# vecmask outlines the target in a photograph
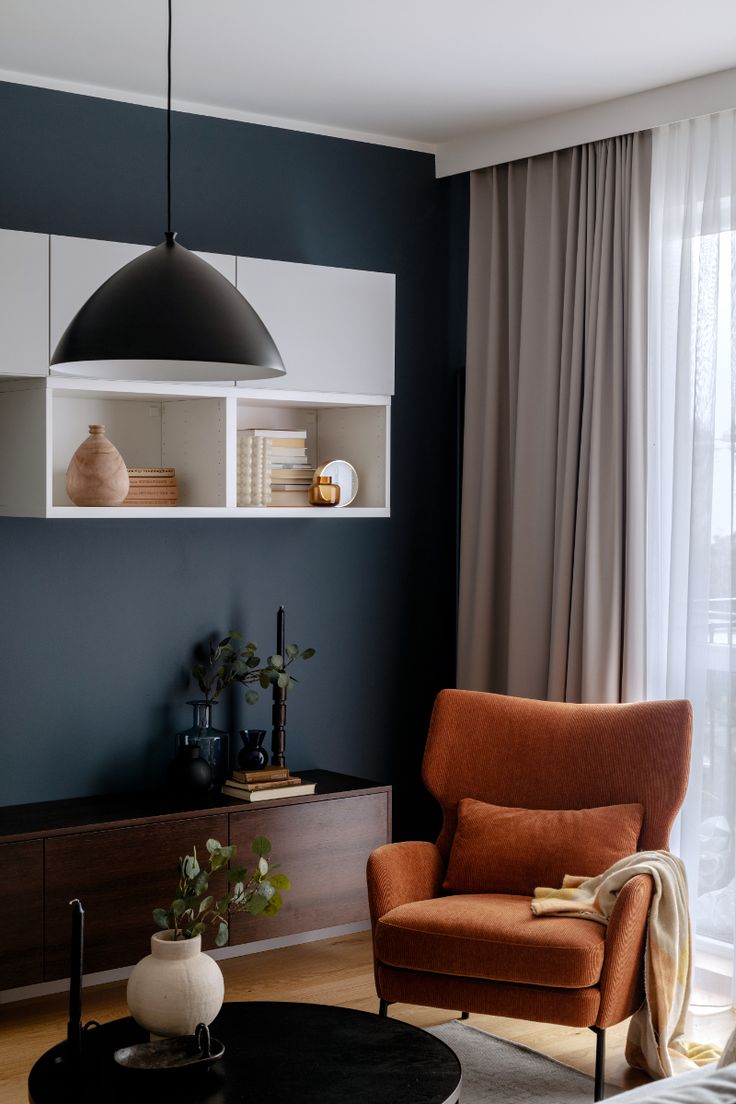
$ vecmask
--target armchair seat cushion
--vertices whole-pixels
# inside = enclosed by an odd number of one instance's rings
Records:
[[[398,905],[378,920],[374,931],[376,957],[379,962],[397,968],[556,988],[583,988],[596,985],[600,979],[604,956],[606,928],[596,922],[572,918],[553,917],[535,918],[531,913],[529,897],[497,894],[456,895]]]

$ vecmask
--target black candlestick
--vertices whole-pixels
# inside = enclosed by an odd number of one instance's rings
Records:
[[[273,689],[272,728],[272,742],[271,763],[273,767],[286,767],[285,748],[286,694],[286,689],[274,684]],[[285,664],[285,612],[284,607],[280,605],[277,615],[277,634],[276,649]]]
[[[79,899],[74,899],[68,903],[73,907],[70,964],[69,1014],[67,1034],[68,1054],[74,1059],[80,1058],[82,1049],[82,989],[83,967],[84,910]]]

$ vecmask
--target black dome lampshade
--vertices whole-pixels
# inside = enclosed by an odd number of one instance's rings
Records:
[[[263,321],[239,291],[216,269],[175,241],[175,234],[168,232],[161,244],[125,265],[94,292],[68,325],[51,359],[51,371],[56,374],[124,380],[199,381],[247,380],[278,377],[286,374],[280,354]]]
[[[164,241],[124,266],[99,287],[75,315],[58,343],[50,364],[52,373],[101,379],[122,380],[222,382],[271,378],[286,374],[275,342],[257,313],[239,291],[216,269],[176,242],[171,226],[171,154],[172,0],[168,0],[166,147],[166,178],[167,228]]]

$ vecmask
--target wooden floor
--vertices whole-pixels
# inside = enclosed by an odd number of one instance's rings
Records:
[[[221,963],[225,977],[227,1000],[281,1000],[338,1005],[375,1012],[378,1004],[374,989],[369,933],[348,936],[226,960]],[[26,1085],[28,1071],[38,1056],[65,1036],[67,1015],[66,995],[62,994],[0,1006],[0,1103],[5,1104],[27,1104]],[[566,1064],[593,1075],[594,1037],[587,1029],[572,1029],[472,1014],[470,1024],[545,1053]],[[84,989],[84,1020],[95,1019],[102,1022],[127,1014],[124,982]],[[607,1082],[629,1088],[646,1080],[626,1066],[623,1055],[626,1023],[607,1032]],[[688,1037],[722,1043],[735,1024],[732,1012],[694,1017]],[[405,1005],[392,1005],[390,1015],[420,1026],[435,1025],[457,1017],[458,1010],[437,1010]]]

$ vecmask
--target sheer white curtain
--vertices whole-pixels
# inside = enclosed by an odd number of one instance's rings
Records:
[[[657,129],[653,135],[650,247],[648,420],[647,697],[688,697],[694,706],[694,744],[690,786],[674,845],[686,861],[691,889],[691,907],[699,951],[733,961],[735,908],[734,891],[736,819],[736,561],[734,554],[736,490],[736,112],[726,112]]]

